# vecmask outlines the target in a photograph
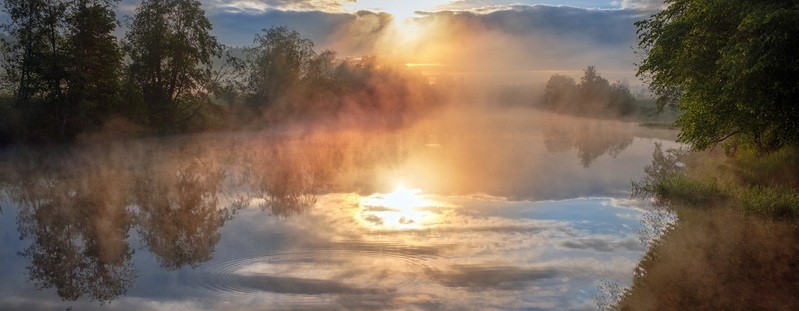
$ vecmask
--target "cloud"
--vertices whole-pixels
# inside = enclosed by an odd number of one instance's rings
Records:
[[[453,65],[470,72],[489,70],[497,71],[568,70],[578,71],[588,65],[601,65],[602,72],[625,71],[624,77],[608,77],[614,79],[623,78],[632,79],[633,64],[636,60],[631,47],[636,45],[634,22],[646,17],[645,9],[656,6],[657,1],[621,1],[615,6],[610,5],[597,7],[586,1],[560,1],[561,5],[531,5],[529,1],[515,2],[522,4],[509,5],[507,1],[454,1],[436,8],[444,11],[418,12],[414,18],[406,20],[389,14],[369,11],[350,12],[354,2],[341,0],[203,0],[203,5],[213,25],[213,34],[225,45],[242,46],[252,44],[253,37],[263,29],[275,26],[284,26],[297,31],[315,42],[317,50],[331,49],[337,52],[339,57],[358,57],[366,55],[379,55],[395,59],[400,62],[442,64],[441,69],[454,70]],[[120,4],[120,13],[130,15],[139,1],[123,0]]]
[[[263,12],[271,10],[290,11],[312,11],[335,12],[340,12],[342,8],[342,1],[336,0],[303,0],[299,1],[293,0],[205,0],[204,5],[211,10],[220,10],[233,13],[252,13]]]
[[[658,10],[665,8],[664,0],[618,0],[613,2],[613,4],[618,5],[622,8],[627,9],[633,9],[649,11]]]
[[[213,32],[223,44],[238,46],[251,45],[255,35],[264,29],[276,26],[285,26],[300,33],[313,41],[317,45],[326,43],[334,30],[339,28],[356,18],[355,14],[339,13],[333,13],[318,11],[279,11],[270,10],[252,14],[224,12],[218,12],[208,15],[213,24]]]

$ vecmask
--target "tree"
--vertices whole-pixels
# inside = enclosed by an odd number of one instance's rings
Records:
[[[611,107],[617,111],[622,115],[628,115],[635,111],[635,98],[630,91],[629,86],[624,83],[617,81],[610,85],[609,96],[610,96],[609,107]]]
[[[15,112],[25,114],[22,121],[41,139],[70,139],[80,132],[98,128],[108,114],[111,105],[117,100],[119,73],[121,57],[116,40],[112,33],[116,25],[114,5],[115,0],[71,0],[49,1],[30,0],[22,1],[12,0],[5,3],[5,9],[12,19],[4,27],[12,37],[4,44],[5,52],[4,72],[7,81],[13,81]]]
[[[57,123],[57,115],[48,112],[62,101],[64,93],[63,86],[65,75],[64,64],[61,60],[65,57],[64,44],[64,17],[67,7],[66,1],[34,0],[6,0],[3,7],[9,18],[8,22],[2,26],[10,38],[3,43],[4,70],[5,80],[11,81],[14,95],[13,107],[22,115],[22,121],[36,119],[37,123],[30,126],[43,127],[51,127]],[[53,128],[48,130],[54,132]]]
[[[799,142],[799,78],[799,59],[795,57],[799,48],[799,3],[788,1],[737,0],[733,2],[718,0],[666,0],[667,8],[645,20],[637,22],[639,45],[645,56],[638,68],[638,75],[648,80],[652,89],[658,97],[658,104],[661,109],[666,105],[676,105],[683,113],[677,123],[683,127],[679,138],[699,149],[705,149],[733,136],[752,143],[762,152],[771,151],[786,145],[794,145]]]
[[[579,112],[585,114],[592,114],[594,115],[606,113],[609,107],[608,106],[610,91],[610,86],[607,80],[599,75],[594,66],[588,66],[585,70],[579,86],[580,94],[579,98],[582,103],[581,108]]]
[[[558,110],[558,106],[559,106],[565,103],[569,103],[573,102],[577,87],[574,79],[570,77],[557,74],[554,74],[548,81],[545,88],[544,101],[544,108],[551,110]]]
[[[257,34],[254,40],[255,46],[247,50],[248,87],[249,93],[246,100],[250,107],[258,109],[271,108],[303,80],[311,68],[311,61],[316,54],[313,49],[313,42],[307,38],[303,38],[298,32],[289,30],[285,27],[276,27],[263,30],[263,34]]]
[[[610,117],[625,116],[635,112],[635,97],[631,94],[628,86],[619,82],[611,84],[599,74],[594,66],[589,66],[584,70],[584,74],[578,85],[573,78],[557,74],[553,75],[546,84],[542,105],[544,109],[559,112],[583,116],[602,117]]]
[[[81,131],[99,128],[112,112],[113,106],[119,102],[120,81],[122,56],[119,46],[112,32],[116,27],[116,18],[114,10],[114,0],[77,0],[71,4],[73,10],[68,18],[69,28],[67,38],[67,73],[66,77],[68,88],[66,94],[66,100],[64,118],[62,125],[68,136],[72,136]]]
[[[200,109],[209,104],[208,95],[212,78],[212,62],[214,57],[221,57],[222,47],[210,33],[212,27],[198,0],[144,0],[136,11],[127,34],[124,49],[130,59],[127,71],[129,81],[144,106],[144,115],[139,117],[147,124],[154,127],[163,133],[178,130],[198,115]]]
[[[63,77],[63,68],[60,68],[58,60],[62,57],[63,35],[62,31],[63,15],[66,10],[66,3],[62,1],[36,0],[6,0],[3,7],[11,20],[2,27],[12,39],[4,44],[4,68],[9,80],[16,81],[15,93],[20,105],[24,105],[36,97],[44,97],[55,98],[61,95],[60,81]]]

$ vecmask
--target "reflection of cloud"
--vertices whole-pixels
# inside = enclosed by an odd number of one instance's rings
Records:
[[[476,288],[480,290],[497,287],[497,288],[512,289],[516,286],[523,286],[524,283],[542,279],[549,279],[559,277],[564,277],[569,274],[560,269],[549,267],[533,267],[529,268],[488,266],[452,266],[453,271],[436,271],[431,275],[445,286],[454,287],[465,287]]]
[[[213,136],[215,143],[190,141],[187,151],[203,160],[190,165],[177,165],[188,156],[182,153],[154,157],[144,149],[125,147],[118,161],[143,176],[158,181],[162,192],[141,186],[144,195],[181,198],[210,207],[236,205],[237,198],[215,193],[217,187],[233,188],[230,193],[253,192],[260,193],[222,227],[204,226],[212,236],[221,233],[213,256],[195,270],[180,269],[169,284],[162,284],[165,274],[156,270],[158,261],[145,252],[137,252],[136,267],[145,267],[131,298],[122,298],[113,306],[130,306],[131,301],[150,301],[137,306],[173,306],[152,302],[211,296],[207,305],[192,306],[187,309],[221,309],[233,304],[268,304],[282,309],[324,306],[334,308],[477,308],[481,309],[524,308],[567,309],[584,308],[596,280],[608,278],[626,281],[641,251],[631,245],[640,213],[632,202],[604,198],[610,195],[626,196],[630,178],[642,174],[636,165],[647,163],[651,154],[651,141],[636,140],[612,162],[600,157],[590,169],[581,168],[572,155],[547,153],[540,128],[547,122],[562,122],[548,114],[513,111],[466,121],[441,119],[416,125],[406,131],[371,133],[369,137],[331,132],[281,139],[265,135],[241,134],[233,144]],[[330,192],[378,191],[383,174],[388,179],[404,177],[415,186],[433,193],[460,193],[424,197],[443,204],[417,208],[436,217],[434,222],[419,222],[403,231],[381,226],[377,215],[371,222],[363,212],[397,212],[403,209],[383,203],[363,209],[361,194]],[[280,193],[318,195],[318,200],[296,213],[279,218],[258,208]],[[587,196],[593,194],[603,197],[557,201],[509,201],[498,196],[527,199]],[[178,236],[195,229],[157,226],[163,234]],[[188,213],[162,212],[164,219],[189,219]],[[440,145],[437,149],[424,147],[433,133]],[[150,170],[143,170],[132,159],[152,161]],[[194,193],[172,194],[180,187],[195,189]],[[316,296],[289,294],[303,291],[328,294]],[[225,180],[202,185],[224,172]],[[196,235],[201,242],[213,241],[206,235]],[[212,269],[219,267],[236,267],[219,273]],[[174,248],[181,255],[191,248]],[[107,185],[113,179],[96,178]],[[474,192],[489,193],[485,195],[467,195]],[[75,306],[86,310],[82,301]],[[138,249],[148,249],[145,242]]]
[[[622,249],[632,251],[645,251],[637,239],[630,238],[616,241],[611,236],[610,240],[606,239],[594,238],[576,239],[563,242],[560,245],[564,247],[576,249],[592,249],[601,252],[613,252]]]

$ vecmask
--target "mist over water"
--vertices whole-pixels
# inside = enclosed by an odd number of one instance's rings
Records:
[[[648,205],[629,199],[629,180],[641,178],[655,141],[673,145],[673,131],[645,129],[628,122],[569,117],[530,109],[468,105],[448,107],[399,128],[295,126],[271,131],[209,134],[163,139],[148,139],[7,150],[2,158],[2,223],[4,276],[2,305],[17,309],[71,306],[82,309],[246,309],[265,304],[281,308],[394,308],[399,307],[593,309],[597,285],[604,280],[629,281],[633,268],[645,249],[637,236]]]

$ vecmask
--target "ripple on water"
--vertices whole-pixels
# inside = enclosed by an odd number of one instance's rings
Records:
[[[289,295],[299,300],[307,300],[310,296],[379,294],[393,292],[400,288],[406,288],[429,281],[445,265],[432,249],[422,248],[409,248],[385,245],[377,243],[347,243],[334,248],[287,249],[269,253],[262,256],[232,260],[207,268],[197,285],[219,296],[244,295],[256,293],[263,299],[271,297]]]

